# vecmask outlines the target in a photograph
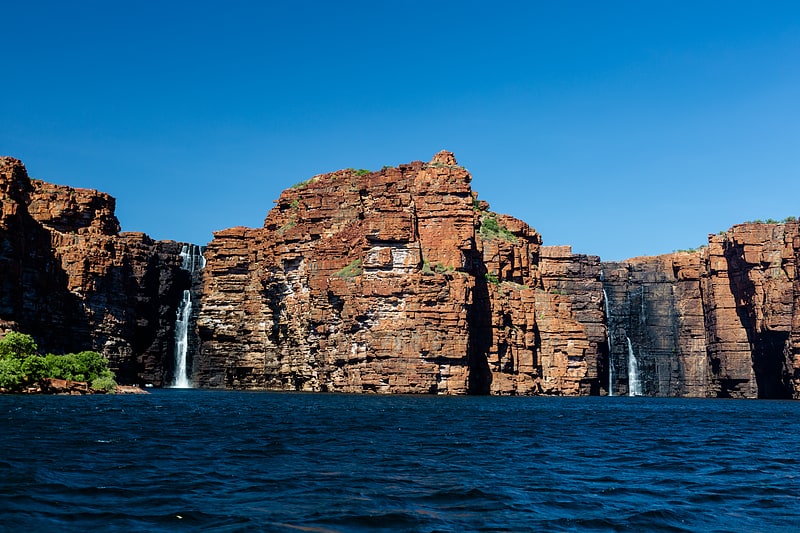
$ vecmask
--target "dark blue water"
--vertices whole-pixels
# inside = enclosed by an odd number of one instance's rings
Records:
[[[368,396],[252,393],[167,390],[144,396],[0,396],[0,531],[100,530],[121,531],[189,530],[235,531],[799,531],[800,512],[800,402],[619,398],[529,398]]]

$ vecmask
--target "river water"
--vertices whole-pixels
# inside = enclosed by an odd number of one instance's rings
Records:
[[[637,398],[443,397],[224,392],[173,389],[140,396],[0,396],[0,531],[344,531],[799,531],[800,511],[800,402]]]

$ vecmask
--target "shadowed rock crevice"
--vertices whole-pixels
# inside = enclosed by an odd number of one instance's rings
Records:
[[[790,399],[793,394],[790,369],[791,363],[791,348],[789,324],[784,320],[772,320],[770,316],[770,298],[764,289],[764,285],[786,274],[781,265],[773,261],[763,262],[764,254],[759,254],[759,263],[748,263],[746,252],[751,260],[756,259],[752,251],[745,252],[745,245],[735,240],[727,240],[724,247],[725,255],[728,260],[729,270],[728,274],[731,291],[737,303],[737,316],[742,327],[746,333],[751,356],[752,370],[758,398],[767,399]],[[768,270],[765,277],[762,271],[765,265]],[[793,300],[788,302],[793,308]],[[731,383],[735,387],[741,383]]]
[[[489,367],[488,356],[494,342],[492,332],[492,311],[485,266],[478,258],[472,257],[471,261],[474,271],[474,286],[472,290],[472,302],[469,307],[467,320],[469,333],[468,356],[469,375],[468,380],[468,393],[475,395],[485,395],[491,393],[492,373]]]

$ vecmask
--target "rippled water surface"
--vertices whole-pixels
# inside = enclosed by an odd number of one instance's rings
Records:
[[[0,531],[106,530],[111,531],[195,530],[232,531],[798,531],[800,520],[800,402],[619,398],[538,398],[361,396],[164,390],[145,396],[0,396]]]

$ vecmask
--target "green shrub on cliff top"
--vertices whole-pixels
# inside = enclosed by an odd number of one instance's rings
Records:
[[[358,169],[351,168],[347,169],[352,173],[357,176],[364,176],[370,174],[371,172],[370,170],[361,168],[362,169]]]

